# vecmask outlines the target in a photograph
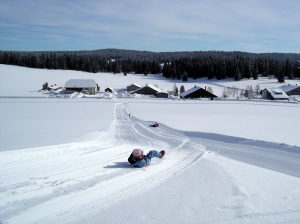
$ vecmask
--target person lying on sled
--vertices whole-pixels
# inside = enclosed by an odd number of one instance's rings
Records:
[[[140,149],[134,149],[129,158],[128,157],[128,162],[136,167],[140,167],[139,168],[150,165],[151,159],[155,157],[157,158],[161,158],[165,155],[165,151],[163,150],[159,152],[154,150],[148,151],[150,152],[146,155],[144,155],[142,150]]]
[[[149,126],[154,127],[159,127],[159,126],[157,122],[151,125]]]

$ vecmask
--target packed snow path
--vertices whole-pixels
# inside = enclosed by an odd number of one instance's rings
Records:
[[[136,118],[128,116],[127,104],[116,103],[114,112],[115,118],[106,137],[96,141],[67,144],[3,152],[0,159],[1,165],[0,218],[2,223],[57,223],[72,222],[87,218],[103,209],[132,196],[142,193],[164,182],[183,170],[203,155],[205,148],[201,145],[190,141],[188,137],[174,131],[161,128],[150,128],[148,122],[141,121]],[[151,166],[140,169],[128,164],[127,159],[134,148],[141,148],[145,154],[150,150],[166,150],[166,155],[163,160],[153,158]]]

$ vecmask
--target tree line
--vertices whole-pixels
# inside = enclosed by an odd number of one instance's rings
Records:
[[[5,52],[0,52],[0,64],[5,64],[22,66],[31,68],[52,69],[72,70],[83,71],[92,73],[103,72],[107,72],[118,73],[122,72],[126,73],[133,72],[146,75],[150,73],[153,74],[157,74],[161,72],[161,67],[159,63],[153,60],[152,61],[146,60],[136,60],[130,59],[122,60],[108,59],[104,57],[100,57],[99,55],[92,55],[62,54],[58,54],[55,52],[44,53],[39,54],[33,53]]]
[[[101,49],[99,50],[73,51],[54,51],[57,56],[66,54],[70,55],[85,56],[96,55],[102,58],[111,59],[122,60],[129,59],[141,61],[145,60],[152,61],[157,61],[160,63],[169,62],[181,58],[200,58],[211,57],[216,58],[220,57],[227,58],[234,58],[238,56],[248,57],[253,58],[257,58],[259,57],[264,58],[268,58],[277,60],[281,62],[285,61],[288,57],[292,61],[300,60],[300,53],[253,53],[237,51],[192,51],[170,52],[161,52],[139,51],[135,50],[113,49]],[[16,52],[23,54],[30,53],[38,56],[44,53],[48,54],[50,52],[44,51],[36,51],[34,52]]]
[[[109,48],[105,56],[97,53],[99,51],[53,52],[14,52],[0,51],[0,64],[6,64],[23,66],[33,68],[73,70],[97,73],[98,72],[127,73],[132,72],[145,75],[163,73],[164,78],[177,79],[187,81],[189,77],[195,79],[205,77],[209,79],[215,78],[220,79],[224,79],[230,77],[237,81],[245,78],[249,78],[257,79],[259,74],[266,77],[273,76],[277,78],[279,82],[284,82],[285,77],[292,79],[300,79],[300,61],[294,58],[300,59],[299,54],[282,54],[278,53],[268,54],[253,54],[249,53],[239,54],[231,52],[180,52],[183,54],[170,54],[168,59],[163,64],[163,68],[160,64],[163,62],[145,57],[148,55],[157,54],[153,52],[146,52],[123,50],[116,51],[128,53],[128,58],[121,59],[117,54],[113,56]],[[189,55],[200,55],[197,57],[180,57],[175,59],[171,59],[175,55]],[[136,52],[140,59],[134,59],[129,56]],[[253,55],[265,55],[263,56],[253,57]],[[272,55],[278,56],[272,59]],[[296,56],[291,59],[290,55]],[[285,60],[282,55],[286,55]],[[166,56],[169,53],[165,52]],[[280,54],[280,59],[277,58]]]
[[[170,62],[165,62],[162,71],[164,77],[186,81],[190,78],[195,79],[205,77],[209,79],[215,78],[219,80],[224,79],[228,77],[232,78],[236,81],[246,78],[251,79],[249,78],[257,79],[260,73],[263,77],[273,76],[277,78],[279,82],[284,82],[284,78],[293,79],[300,79],[300,61],[292,61],[288,58],[284,61],[280,61],[275,59],[262,57],[254,58],[239,56],[233,58],[229,57],[222,57],[214,58],[216,57],[196,58],[182,58],[174,60]]]

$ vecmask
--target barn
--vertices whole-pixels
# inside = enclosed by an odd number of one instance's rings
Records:
[[[65,86],[66,92],[67,94],[77,92],[84,92],[90,95],[94,95],[98,90],[99,92],[99,87],[93,79],[70,79],[70,80],[66,82]]]
[[[200,87],[196,86],[194,86],[194,87],[182,93],[180,93],[180,97],[183,98],[209,98],[214,99],[212,98],[217,98],[217,96],[207,91],[206,88],[204,89]]]
[[[137,93],[135,94],[150,95],[155,95],[156,97],[156,93],[161,91],[161,90],[154,86],[149,84],[146,84],[146,86],[142,87],[137,90],[132,92],[131,94]]]
[[[288,95],[300,95],[300,86],[294,85],[293,85],[287,84],[289,85],[284,85],[279,88],[281,89]]]
[[[282,89],[278,88],[265,88],[266,89],[262,90],[262,93],[261,94],[262,98],[266,99],[277,100],[289,100],[289,97],[288,96]]]
[[[141,86],[135,83],[132,84],[127,86],[127,91],[134,91],[140,88]]]

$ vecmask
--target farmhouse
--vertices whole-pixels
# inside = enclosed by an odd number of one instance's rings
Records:
[[[180,97],[183,98],[217,98],[217,96],[207,91],[206,92],[206,88],[204,89],[200,87],[196,86],[194,86],[194,87],[182,93],[180,93]]]
[[[156,93],[161,91],[161,90],[154,86],[149,84],[146,84],[146,86],[142,87],[137,90],[132,92],[131,94],[135,93],[145,95],[156,95]]]
[[[71,80],[67,81],[65,85],[66,93],[82,92],[86,93],[90,95],[94,95],[98,90],[99,92],[99,87],[93,79],[69,79]]]
[[[127,91],[134,91],[140,88],[141,86],[135,83],[132,84],[127,86]]]
[[[287,85],[284,85],[279,88],[281,89],[288,95],[300,95],[300,86],[294,85],[290,85],[291,84]]]
[[[277,88],[272,89],[268,88],[264,88],[266,89],[262,90],[262,95],[261,93],[262,98],[266,99],[277,100],[289,100],[289,98],[287,94],[281,89]]]

